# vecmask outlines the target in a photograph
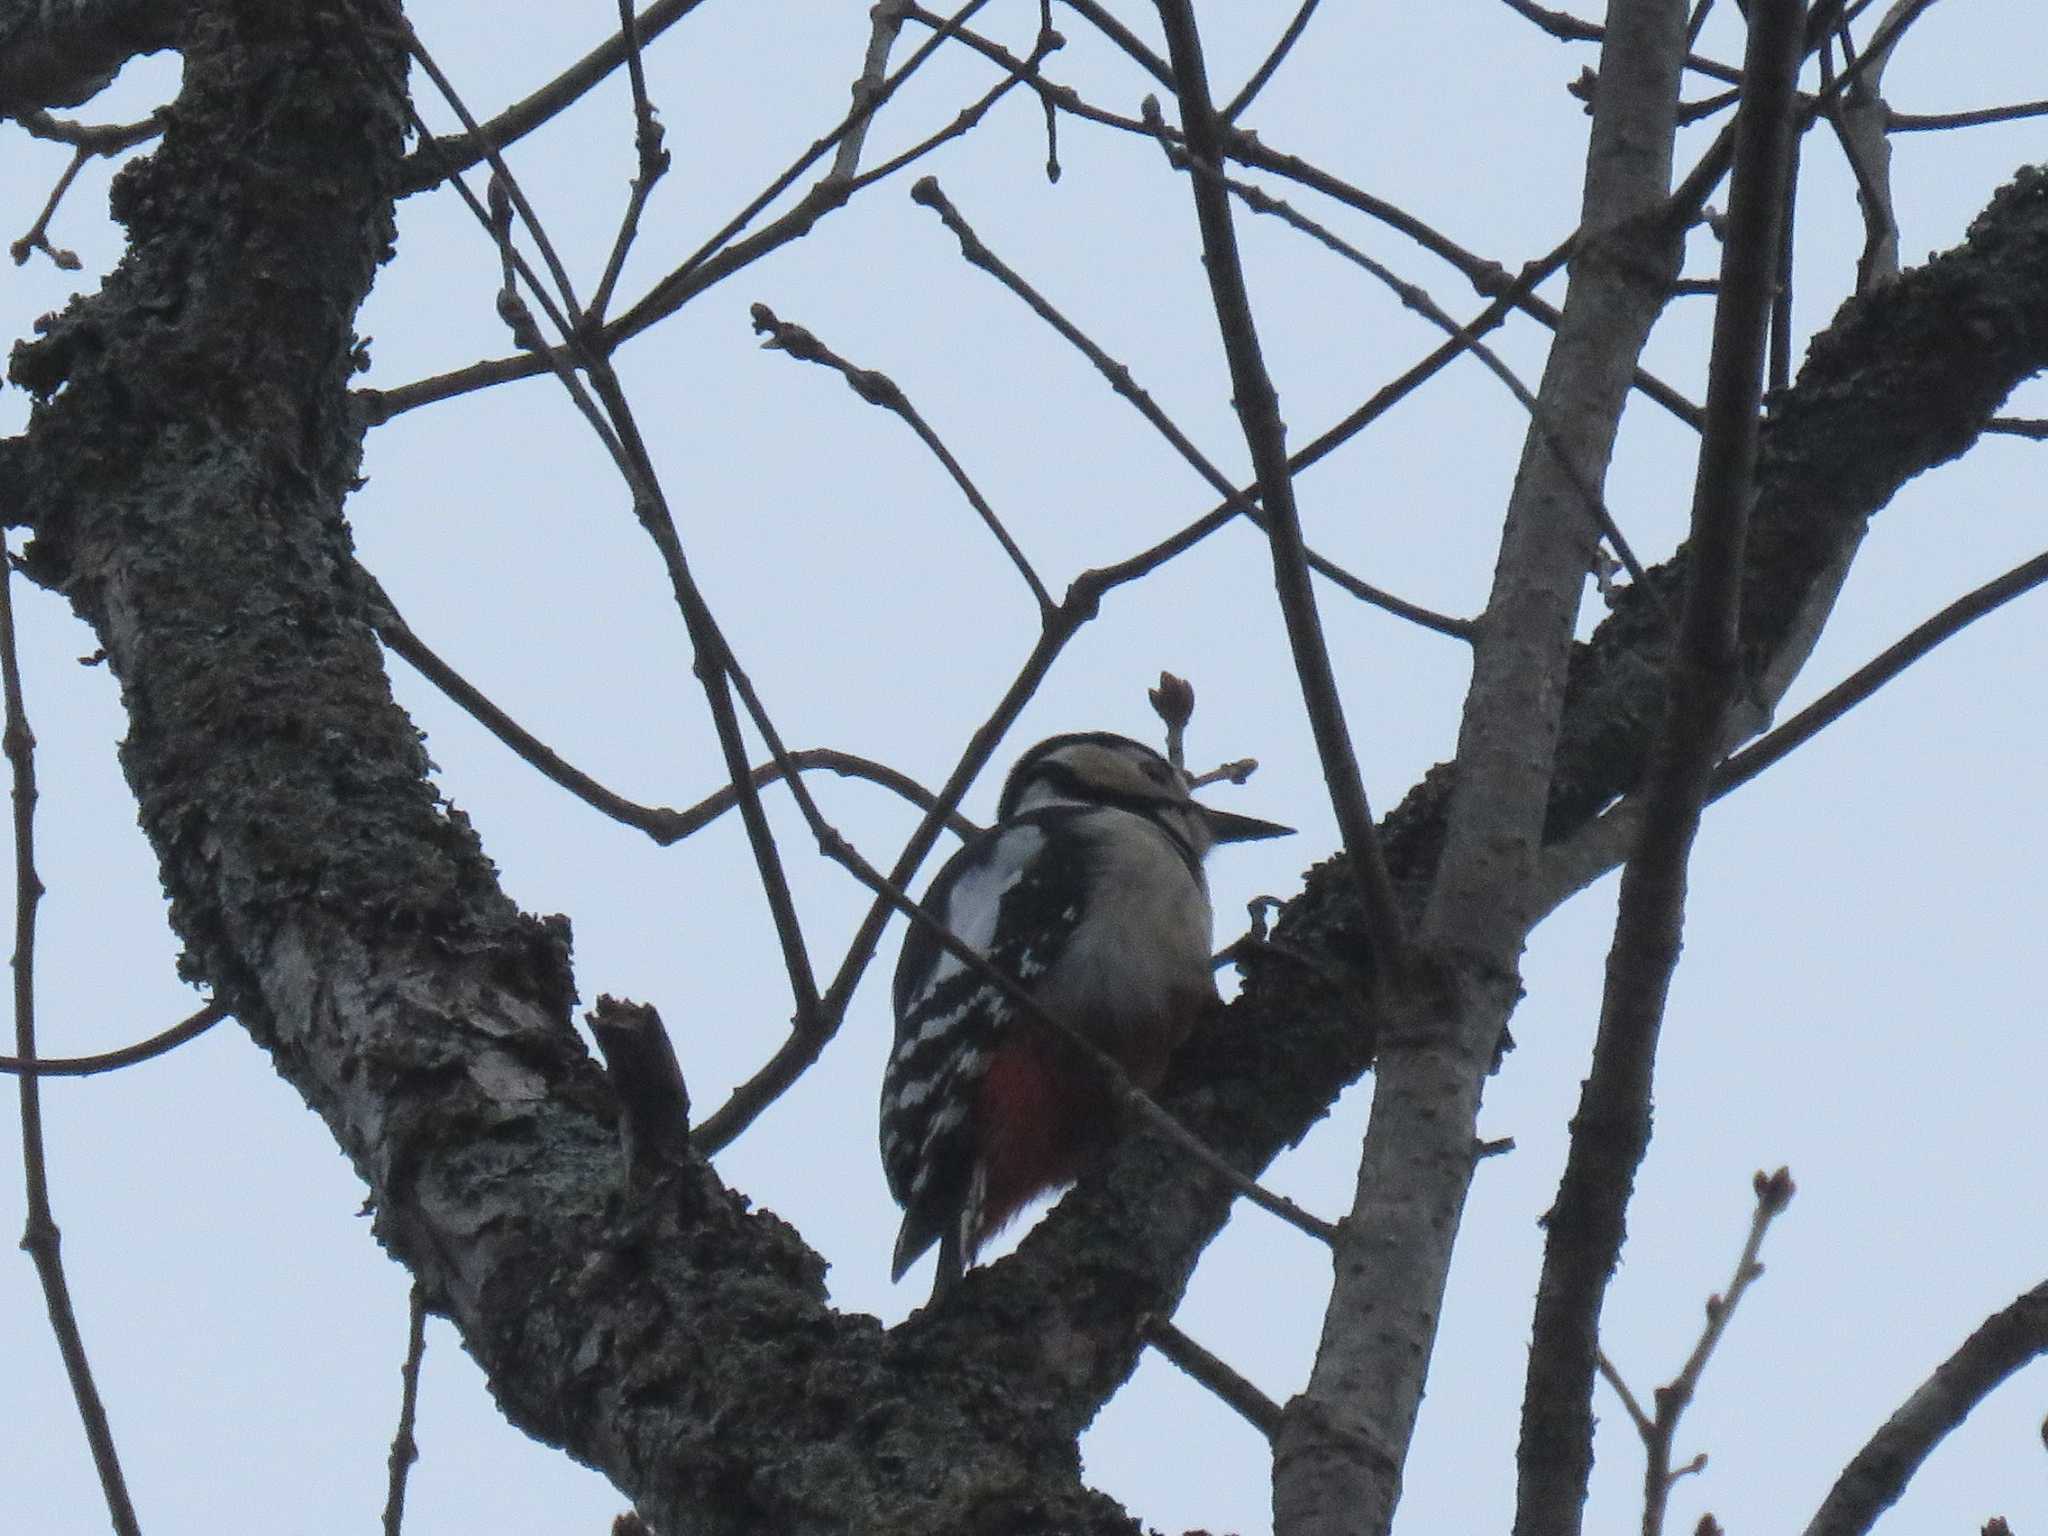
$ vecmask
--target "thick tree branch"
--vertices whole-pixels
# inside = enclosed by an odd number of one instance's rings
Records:
[[[1527,903],[1549,792],[1574,620],[1593,552],[1593,528],[1583,514],[1579,485],[1599,486],[1638,353],[1677,267],[1676,235],[1659,217],[1668,190],[1675,105],[1685,42],[1683,5],[1666,1],[1618,8],[1604,45],[1577,256],[1538,400],[1557,436],[1530,430],[1510,503],[1489,608],[1479,624],[1450,813],[1421,872],[1436,875],[1421,924],[1423,944],[1442,968],[1436,996],[1420,996],[1383,1042],[1347,1238],[1308,1389],[1288,1407],[1274,1455],[1277,1536],[1388,1528],[1435,1336],[1456,1230],[1472,1174],[1479,1092],[1515,996],[1514,966],[1532,919]],[[1397,877],[1406,860],[1388,848]]]
[[[1903,1493],[1908,1481],[1934,1447],[1964,1420],[1988,1394],[2021,1367],[2048,1352],[2048,1282],[2043,1282],[1985,1321],[1888,1419],[1849,1463],[1804,1531],[1806,1536],[1862,1536]]]
[[[1709,372],[1708,417],[1696,481],[1685,605],[1670,670],[1669,703],[1650,764],[1641,839],[1626,868],[1591,1071],[1574,1121],[1565,1174],[1549,1215],[1524,1402],[1516,1536],[1576,1536],[1592,1462],[1592,1400],[1601,1304],[1624,1237],[1624,1214],[1650,1134],[1650,1091],[1658,1034],[1682,933],[1687,866],[1714,764],[1722,754],[1727,710],[1741,686],[1741,591],[1758,437],[1758,408],[1779,255],[1805,0],[1751,0],[1744,97],[1737,121],[1735,169]]]
[[[173,0],[9,0],[0,6],[0,117],[16,117],[40,108],[76,106],[101,90],[131,57],[172,47],[179,26],[190,7]]]

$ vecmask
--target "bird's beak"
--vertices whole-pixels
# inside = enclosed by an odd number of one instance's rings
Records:
[[[1282,825],[1205,806],[1200,807],[1216,843],[1270,839],[1294,834],[1295,829]]]

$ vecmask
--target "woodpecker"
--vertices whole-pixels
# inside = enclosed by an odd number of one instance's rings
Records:
[[[1211,962],[1213,918],[1201,863],[1214,843],[1286,836],[1292,829],[1194,802],[1187,776],[1150,748],[1123,736],[1097,732],[1055,736],[1024,752],[1005,781],[994,826],[968,842],[942,868],[922,904],[961,941],[1023,987],[1042,1010],[1107,1053],[1142,1088],[1156,1087],[1175,1048],[1218,999]],[[1101,1071],[1066,1039],[952,954],[921,924],[911,925],[894,979],[895,1040],[882,1085],[879,1142],[891,1192],[905,1211],[892,1262],[896,1280],[936,1241],[940,1247],[934,1297],[944,1294],[985,1242],[1034,1196],[1071,1182],[1117,1128],[1116,1105]]]

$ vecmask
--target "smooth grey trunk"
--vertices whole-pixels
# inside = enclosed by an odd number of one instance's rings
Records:
[[[1505,520],[1492,593],[1478,629],[1444,849],[1420,935],[1428,964],[1384,1031],[1354,1204],[1336,1243],[1332,1294],[1310,1384],[1288,1407],[1274,1450],[1275,1536],[1376,1535],[1390,1528],[1426,1376],[1457,1231],[1473,1171],[1481,1087],[1517,995],[1516,966],[1535,911],[1532,887],[1549,804],[1575,619],[1598,537],[1584,488],[1601,486],[1636,361],[1677,270],[1681,234],[1659,217],[1667,194],[1687,8],[1678,0],[1622,0],[1611,8],[1594,105],[1579,249]]]

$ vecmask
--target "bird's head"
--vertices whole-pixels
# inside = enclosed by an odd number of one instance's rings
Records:
[[[1264,839],[1292,834],[1292,828],[1206,806],[1192,798],[1187,775],[1144,744],[1114,733],[1090,732],[1055,736],[1037,744],[1021,756],[1008,775],[998,807],[998,819],[1004,822],[1023,812],[1055,805],[1107,806],[1127,810],[1159,822],[1185,841],[1199,859],[1214,843]]]

